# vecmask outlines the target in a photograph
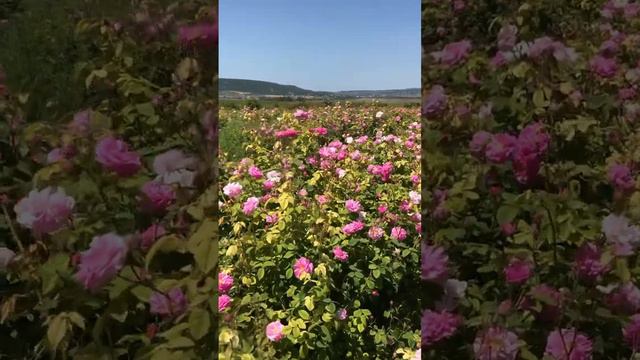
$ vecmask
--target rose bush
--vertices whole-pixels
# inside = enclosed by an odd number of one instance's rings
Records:
[[[638,56],[640,3],[628,1],[541,1],[517,2],[423,1],[423,75],[424,82],[423,121],[425,235],[422,262],[422,278],[429,289],[422,318],[422,354],[433,359],[628,359],[637,357],[640,302],[638,248],[640,238],[638,176]]]
[[[220,197],[220,268],[218,289],[224,302],[220,304],[220,359],[293,359],[306,358],[411,359],[418,348],[420,304],[414,292],[418,283],[420,234],[419,187],[420,129],[418,109],[380,105],[353,105],[348,103],[284,111],[278,108],[252,109],[221,109],[221,132],[225,132],[225,125],[240,119],[248,124],[240,138],[246,138],[245,158],[235,161],[233,154],[221,154]]]
[[[14,93],[9,85],[0,94],[0,115],[5,119],[0,126],[0,204],[3,210],[0,225],[0,344],[0,358],[41,358],[60,354],[63,358],[88,359],[136,358],[141,359],[213,359],[216,347],[215,296],[217,249],[214,241],[217,225],[213,218],[217,197],[213,168],[217,145],[215,141],[216,71],[217,26],[210,2],[197,0],[175,2],[144,1],[131,17],[117,20],[86,17],[77,19],[75,38],[92,49],[91,61],[65,65],[76,69],[77,78],[68,80],[87,95],[81,107],[59,117],[33,118],[25,109],[29,93]]]

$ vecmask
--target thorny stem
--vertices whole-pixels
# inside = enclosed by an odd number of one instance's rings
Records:
[[[553,248],[554,264],[557,264],[557,228],[556,230],[554,219],[553,221],[551,213],[549,209],[549,208],[544,205],[541,206],[546,210],[548,218],[552,228],[553,242]]]
[[[11,233],[20,251],[20,252],[24,252],[24,248],[22,243],[14,227],[11,219],[5,204],[2,204],[2,208],[4,216],[9,227]]]

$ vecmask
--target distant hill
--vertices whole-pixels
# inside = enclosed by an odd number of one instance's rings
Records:
[[[333,92],[327,92],[307,90],[293,85],[284,85],[272,82],[242,79],[237,79],[221,78],[219,81],[219,92],[221,98],[248,98],[281,97],[325,98],[420,98],[420,88],[385,90],[357,90]]]

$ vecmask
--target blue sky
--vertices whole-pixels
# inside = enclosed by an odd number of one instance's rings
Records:
[[[270,81],[299,86],[306,89],[326,91],[392,89],[420,87],[420,2],[416,0],[219,0],[219,63],[220,77]]]

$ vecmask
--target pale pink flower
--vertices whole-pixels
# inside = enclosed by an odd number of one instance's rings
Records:
[[[572,328],[568,329],[557,329],[551,332],[547,339],[547,343],[544,354],[554,360],[590,360],[592,357],[592,349],[593,345],[591,340],[585,335]]]
[[[448,66],[452,66],[464,61],[467,57],[472,48],[471,42],[468,40],[463,40],[461,41],[455,42],[447,44],[441,51],[434,52],[431,54],[435,60],[439,62]]]
[[[327,196],[325,195],[317,195],[316,197],[316,201],[321,205],[327,204],[329,200]]]
[[[606,78],[610,78],[616,75],[618,69],[618,65],[615,59],[611,58],[606,58],[600,55],[596,55],[590,60],[589,65],[592,71],[601,77]]]
[[[222,312],[228,308],[231,304],[233,300],[231,297],[226,294],[225,294],[218,296],[218,312]]]
[[[225,272],[219,272],[218,275],[218,291],[223,294],[224,294],[228,293],[233,286],[234,282],[234,277],[231,275]]]
[[[343,250],[340,246],[336,246],[332,251],[336,259],[342,262],[346,262],[347,261],[349,257],[348,253]]]
[[[27,197],[23,198],[15,205],[14,210],[17,216],[16,221],[23,226],[32,230],[36,235],[45,234],[54,232],[64,227],[72,213],[75,203],[74,199],[66,195],[62,188],[55,189],[50,186],[42,190],[32,190]]]
[[[295,277],[299,279],[306,275],[310,275],[313,271],[314,267],[313,263],[308,259],[304,257],[300,257],[302,258],[297,259],[293,267]]]
[[[223,191],[223,193],[231,198],[236,198],[242,194],[242,192],[243,186],[236,182],[232,182],[224,186]]]
[[[446,108],[447,103],[448,99],[445,93],[444,88],[440,85],[436,85],[431,88],[429,93],[426,97],[423,102],[422,108],[422,112],[425,116],[432,117],[441,114]]]
[[[621,256],[627,256],[632,255],[634,250],[640,244],[640,228],[630,224],[629,219],[623,216],[619,216],[614,214],[611,214],[603,219],[602,228],[607,240],[614,248],[616,255]]]
[[[448,275],[448,257],[443,247],[430,245],[422,245],[421,270],[421,276],[422,280],[435,282],[436,283],[443,283]]]
[[[167,317],[178,316],[184,313],[188,307],[188,301],[181,288],[177,287],[170,290],[165,294],[157,292],[152,293],[149,300],[151,313]]]
[[[301,109],[297,109],[294,113],[293,115],[296,119],[301,120],[305,120],[309,118],[310,113]]]
[[[196,159],[192,157],[187,157],[181,150],[172,149],[156,156],[153,162],[153,170],[158,176],[157,180],[165,184],[178,184],[184,187],[192,186],[195,179],[195,172],[193,169],[196,163]]]
[[[90,128],[90,120],[91,110],[84,110],[78,112],[74,114],[73,120],[69,123],[68,127],[71,132],[80,135],[85,135],[89,132]]]
[[[117,175],[125,177],[133,175],[140,169],[141,165],[140,157],[135,151],[130,151],[128,146],[125,142],[110,136],[99,141],[95,148],[96,160],[106,169],[115,172]]]
[[[478,333],[473,344],[473,348],[476,360],[515,360],[519,350],[518,345],[519,340],[516,334],[508,330],[498,327],[491,327],[483,331]]]
[[[338,320],[339,320],[343,321],[347,319],[348,315],[348,311],[344,308],[342,308],[338,310],[337,315]]]
[[[512,49],[515,45],[517,41],[517,37],[518,29],[515,25],[509,24],[502,26],[497,35],[498,41],[498,46],[499,50],[504,51],[508,51]]]
[[[283,332],[284,327],[282,323],[278,320],[272,322],[267,325],[266,330],[266,335],[269,340],[273,342],[277,342],[283,339],[285,336]]]
[[[393,227],[391,231],[391,238],[398,241],[403,241],[407,236],[407,232],[404,228],[400,227]]]
[[[175,202],[176,196],[175,192],[172,186],[160,183],[154,180],[148,182],[143,185],[141,190],[144,196],[142,200],[142,207],[153,212],[166,210],[171,205]]]
[[[251,215],[257,208],[260,201],[257,197],[251,197],[247,199],[243,205],[243,209],[242,210],[245,215]]]
[[[47,164],[52,164],[60,161],[65,159],[64,153],[62,149],[63,148],[53,148],[47,155]]]
[[[415,191],[410,191],[409,194],[410,201],[414,204],[419,205],[421,202],[421,195],[419,192]]]
[[[631,314],[640,310],[640,290],[634,283],[629,282],[617,287],[614,292],[608,295],[605,301],[609,307],[618,312],[626,314]]]
[[[101,236],[94,237],[90,245],[90,248],[80,254],[80,260],[79,269],[74,278],[87,289],[94,292],[101,288],[113,279],[122,268],[127,257],[128,247],[123,238],[113,233],[109,233]]]
[[[423,313],[421,321],[422,335],[422,347],[427,347],[452,336],[456,331],[462,322],[460,317],[446,311],[436,312],[427,309]]]
[[[376,226],[372,226],[368,231],[368,237],[373,240],[379,240],[384,234],[384,230],[381,228]]]

